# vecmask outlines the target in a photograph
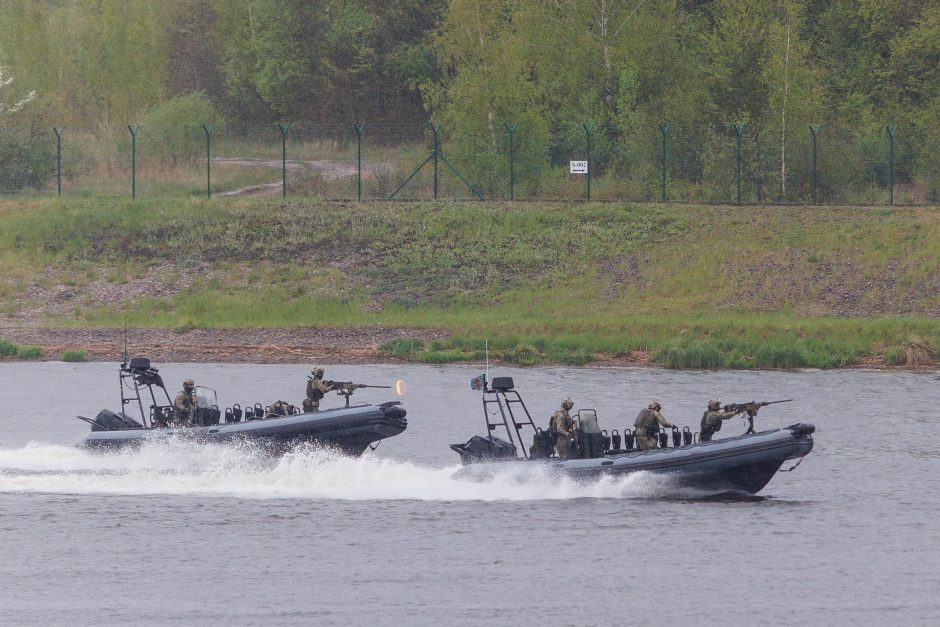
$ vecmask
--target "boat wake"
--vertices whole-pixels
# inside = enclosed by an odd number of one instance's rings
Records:
[[[585,498],[659,498],[679,496],[668,477],[643,473],[582,483],[547,473],[539,468],[494,473],[483,481],[470,481],[453,478],[459,466],[434,468],[409,461],[371,457],[351,458],[313,447],[300,447],[277,459],[249,445],[208,445],[185,442],[150,443],[135,451],[94,454],[73,447],[35,443],[17,449],[0,449],[0,493],[96,494],[119,495],[171,495],[274,499],[397,500],[459,501],[472,500],[495,501],[554,500]]]

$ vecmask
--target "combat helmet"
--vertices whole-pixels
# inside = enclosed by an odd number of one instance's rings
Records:
[[[193,379],[185,379],[183,383],[183,387],[186,388],[192,388],[194,387],[194,383]]]
[[[656,410],[657,411],[662,409],[662,407],[659,401],[654,400],[649,404],[648,408],[652,410]]]
[[[562,401],[561,406],[563,409],[568,410],[572,409],[573,405],[573,401],[570,399],[566,399]]]
[[[311,373],[314,377],[322,377],[324,374],[324,369],[319,367],[312,370]]]
[[[715,399],[713,399],[708,401],[708,405],[707,406],[709,410],[717,410],[720,408],[720,404],[719,400]]]

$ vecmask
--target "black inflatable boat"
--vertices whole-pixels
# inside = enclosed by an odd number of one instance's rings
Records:
[[[260,445],[274,453],[281,453],[298,444],[309,443],[331,447],[353,456],[360,455],[375,442],[401,433],[407,428],[406,412],[398,400],[377,405],[348,405],[354,385],[338,391],[346,397],[346,407],[303,413],[291,406],[284,406],[285,415],[270,415],[260,403],[242,409],[238,404],[220,411],[213,389],[197,387],[197,403],[192,424],[184,426],[175,423],[172,403],[157,369],[145,358],[134,358],[120,366],[122,407],[137,404],[141,419],[132,418],[123,408],[121,412],[102,410],[94,419],[78,417],[91,425],[92,432],[77,445],[85,449],[104,450],[143,444],[170,438],[177,438],[200,442],[221,442],[246,441]]]
[[[700,443],[698,434],[688,429],[660,433],[659,448],[643,451],[633,448],[634,439],[627,429],[623,434],[599,430],[595,410],[582,408],[573,416],[576,426],[575,444],[566,460],[554,457],[548,434],[535,426],[528,411],[510,377],[494,378],[492,388],[483,385],[483,404],[488,433],[450,447],[459,454],[464,465],[454,476],[483,480],[495,474],[539,464],[546,470],[577,479],[595,479],[600,477],[644,471],[669,474],[676,485],[701,490],[709,494],[734,493],[755,494],[763,489],[788,460],[800,460],[812,451],[814,426],[805,422],[761,432],[753,432],[753,418],[760,403],[753,403],[748,432],[740,436]],[[525,430],[531,430],[533,446],[528,449],[524,444]],[[504,431],[507,439],[493,435],[498,430]]]

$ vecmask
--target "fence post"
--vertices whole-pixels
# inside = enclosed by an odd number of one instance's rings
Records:
[[[591,175],[593,167],[591,163],[591,155],[592,145],[591,141],[592,133],[595,125],[592,123],[583,123],[582,125],[585,131],[586,135],[587,161],[586,188],[587,201],[591,202]]]
[[[733,125],[732,127],[736,134],[736,149],[735,153],[736,157],[736,204],[740,206],[741,202],[742,171],[741,158],[741,140],[746,127],[745,123],[740,125]]]
[[[514,201],[514,132],[517,130],[519,122],[516,122],[511,125],[504,123],[504,124],[509,136],[509,150],[508,154],[509,166],[509,189],[510,201]]]
[[[432,128],[434,146],[432,155],[433,157],[433,174],[434,196],[434,201],[438,200],[439,194],[438,158],[440,154],[440,137],[439,133],[442,125],[442,123],[428,125]]]
[[[892,125],[889,125],[885,127],[889,140],[889,206],[894,206],[894,140],[896,132],[896,126]]]
[[[355,123],[354,126],[357,136],[357,201],[361,201],[362,197],[362,139],[366,126],[365,122]]]
[[[662,185],[661,198],[662,202],[666,202],[667,170],[667,136],[668,132],[671,127],[671,123],[659,124],[662,137]]]
[[[57,154],[57,195],[61,196],[62,191],[61,186],[62,171],[61,162],[61,142],[64,131],[64,127],[53,127],[56,138]]]
[[[288,131],[291,125],[290,123],[284,124],[279,122],[278,127],[280,131],[282,140],[282,197],[286,199],[286,176],[287,172],[286,165],[286,139]]]
[[[128,127],[132,136],[132,190],[132,199],[136,199],[136,139],[139,128],[139,124],[132,125],[128,125]]]
[[[821,125],[810,125],[812,136],[812,204],[817,206],[817,185],[818,181],[817,174],[817,137],[821,129]]]
[[[206,150],[207,172],[207,198],[211,198],[211,133],[214,127],[214,124],[207,125],[203,124],[202,127],[206,136]]]

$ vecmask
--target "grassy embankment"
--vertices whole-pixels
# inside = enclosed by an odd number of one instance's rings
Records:
[[[390,353],[421,361],[479,360],[487,337],[493,357],[522,365],[548,361],[583,365],[599,358],[641,354],[670,367],[831,367],[869,361],[900,364],[921,360],[940,344],[940,216],[932,209],[700,207],[696,206],[382,203],[357,205],[314,201],[238,200],[112,201],[74,199],[0,203],[0,314],[10,320],[37,306],[45,313],[39,322],[51,326],[150,326],[173,328],[379,325],[445,329],[450,339],[428,342],[416,338],[383,347]],[[123,291],[136,296],[119,302]]]

